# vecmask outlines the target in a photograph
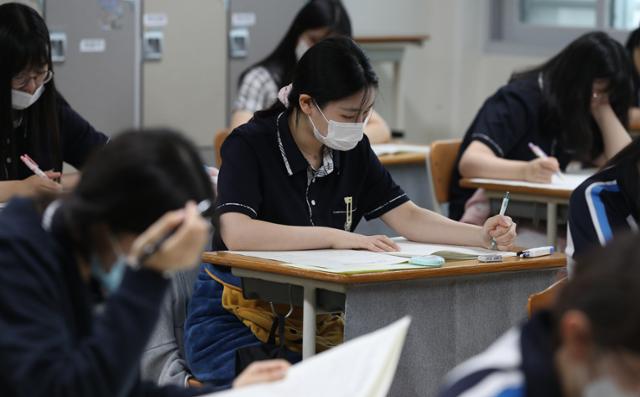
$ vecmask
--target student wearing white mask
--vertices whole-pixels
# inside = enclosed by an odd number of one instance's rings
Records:
[[[252,66],[242,73],[239,79],[239,86],[238,95],[233,107],[233,111],[231,119],[231,129],[248,122],[255,112],[268,108],[276,102],[279,88],[291,82],[292,74],[296,64],[305,52],[322,39],[333,36],[346,36],[351,37],[352,33],[350,18],[340,0],[310,0],[297,14],[283,39],[273,51],[264,59]],[[374,112],[371,117],[365,131],[372,143],[381,143],[389,141],[391,137],[391,131],[380,115]]]
[[[605,248],[601,248],[582,258],[569,282],[563,287],[552,308],[535,313],[526,323],[510,330],[495,342],[484,352],[470,359],[451,371],[439,396],[444,397],[472,396],[477,397],[519,396],[528,397],[640,397],[640,313],[637,305],[640,288],[640,239],[636,234],[619,235]]]
[[[42,17],[30,7],[14,3],[0,5],[0,202],[4,202],[14,195],[33,195],[38,193],[59,191],[62,187],[57,181],[61,176],[62,163],[66,162],[77,168],[81,167],[92,150],[105,144],[108,140],[107,136],[95,130],[91,125],[75,112],[56,90],[48,30]],[[48,179],[35,175],[19,158],[26,153],[46,172]]]
[[[387,235],[365,236],[354,232],[360,220],[380,218],[398,234],[415,241],[489,247],[494,237],[500,249],[510,249],[515,237],[515,226],[508,217],[498,216],[489,219],[482,227],[459,223],[415,205],[392,179],[373,152],[363,131],[373,110],[378,80],[364,52],[350,38],[338,37],[323,40],[304,53],[294,72],[291,87],[283,89],[280,103],[256,115],[250,122],[235,129],[221,147],[222,162],[218,182],[219,197],[216,210],[220,217],[220,227],[213,238],[216,250],[271,250],[360,249],[381,252],[398,250],[396,245]],[[185,348],[188,361],[195,377],[216,384],[227,384],[249,361],[247,352],[267,340],[273,323],[269,303],[244,299],[239,279],[231,274],[228,268],[204,265],[196,281],[185,327]],[[323,350],[342,342],[342,317],[337,315],[318,316],[318,349]],[[286,358],[293,361],[299,358],[301,323],[300,310],[286,320],[285,344],[287,348]]]

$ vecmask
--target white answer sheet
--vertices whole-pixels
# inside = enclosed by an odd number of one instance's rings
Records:
[[[408,264],[406,258],[367,251],[353,250],[337,250],[325,249],[323,250],[285,251],[233,251],[232,253],[247,256],[278,261],[293,267],[308,269],[313,269],[337,273],[352,273],[377,271],[411,269],[420,268],[420,266],[412,265]]]
[[[298,396],[311,397],[344,396],[355,397],[383,397],[387,395],[397,367],[411,319],[407,316],[386,327],[347,342],[292,366],[283,380],[271,383],[259,384],[210,395],[206,397],[290,397]]]
[[[572,191],[588,178],[592,175],[589,174],[562,174],[562,178],[555,175],[552,178],[552,182],[548,184],[513,180],[494,179],[482,178],[471,178],[470,181],[474,183],[485,183],[498,184],[510,186],[514,186],[546,189],[559,190],[565,190]]]

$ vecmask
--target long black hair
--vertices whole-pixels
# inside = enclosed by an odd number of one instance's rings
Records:
[[[0,149],[4,158],[12,158],[11,164],[7,164],[10,179],[17,179],[18,156],[14,134],[14,117],[22,117],[22,123],[28,130],[30,154],[36,157],[48,157],[55,170],[61,170],[62,164],[59,127],[57,109],[57,93],[53,79],[46,83],[46,89],[38,101],[23,111],[12,110],[11,82],[14,77],[26,69],[48,66],[49,70],[53,71],[49,32],[44,20],[35,10],[28,6],[15,3],[0,5]],[[38,153],[41,141],[48,141],[49,153]],[[7,145],[8,138],[11,143]]]
[[[634,60],[634,53],[635,49],[640,48],[640,26],[630,33],[626,42],[625,47],[627,51],[631,61],[632,67],[633,89],[633,102],[636,106],[640,105],[638,95],[639,90],[640,92],[640,74],[636,68]]]
[[[83,255],[87,256],[92,250],[91,238],[93,225],[106,224],[113,233],[127,232],[140,234],[165,213],[182,207],[190,200],[198,202],[205,199],[214,200],[214,191],[209,177],[193,144],[177,132],[167,130],[125,131],[91,156],[83,169],[82,177],[75,189],[63,199],[62,212],[76,246]]]
[[[580,36],[559,53],[542,65],[513,75],[511,81],[524,78],[537,78],[542,75],[544,101],[541,124],[542,133],[560,130],[560,141],[565,149],[572,152],[577,160],[590,161],[602,153],[604,146],[600,131],[590,112],[593,84],[595,79],[606,79],[609,83],[607,90],[610,103],[615,113],[624,126],[628,126],[628,112],[631,102],[632,94],[631,90],[632,76],[631,63],[623,46],[604,32],[592,32]]]
[[[306,94],[312,97],[318,106],[322,108],[329,102],[348,97],[364,89],[363,101],[367,100],[369,91],[378,87],[378,78],[369,60],[363,51],[352,39],[345,37],[335,37],[323,40],[312,47],[303,55],[295,69],[292,79],[292,88],[288,96],[289,106],[291,110],[300,108],[299,100],[300,94]],[[285,106],[277,100],[271,108],[256,113],[256,117],[270,117],[284,110]]]
[[[624,234],[614,238],[606,247],[598,247],[576,264],[574,275],[560,292],[553,310],[556,327],[556,344],[561,343],[561,336],[557,325],[565,313],[574,310],[582,312],[590,321],[590,333],[595,346],[609,352],[619,352],[626,351],[640,355],[640,307],[636,304],[640,299],[640,237],[636,234]]]
[[[329,36],[340,35],[351,37],[352,33],[351,23],[346,10],[340,0],[310,0],[298,13],[291,24],[287,32],[276,48],[267,57],[248,68],[239,77],[238,85],[242,84],[244,77],[249,70],[260,66],[267,69],[279,87],[289,83],[292,77],[293,71],[297,62],[295,50],[300,37],[305,31],[320,28],[329,28]]]

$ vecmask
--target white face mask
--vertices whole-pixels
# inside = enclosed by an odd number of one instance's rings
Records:
[[[329,148],[341,151],[347,151],[353,149],[363,137],[364,133],[364,129],[372,112],[371,110],[363,123],[355,123],[337,122],[332,120],[328,120],[316,103],[316,107],[328,123],[328,127],[326,136],[323,136],[316,127],[310,116],[308,116],[313,128],[314,135],[318,141],[319,141]]]
[[[296,59],[299,61],[302,57],[308,50],[310,47],[308,43],[302,38],[301,37],[298,41],[295,51],[296,55]]]
[[[39,100],[45,89],[45,85],[44,84],[37,88],[33,95],[22,91],[12,89],[12,108],[16,110],[23,110],[29,107]]]
[[[608,377],[603,377],[588,384],[584,390],[582,396],[585,397],[639,397],[639,395],[634,393],[621,390],[619,386],[612,380]]]

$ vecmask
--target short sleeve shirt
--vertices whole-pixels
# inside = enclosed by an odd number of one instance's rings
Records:
[[[233,111],[247,111],[253,113],[268,108],[276,101],[278,92],[278,87],[276,82],[271,74],[265,67],[259,66],[248,71],[245,75],[239,89],[237,98],[233,106]]]
[[[497,157],[513,160],[531,161],[536,157],[527,146],[529,142],[536,144],[549,155],[558,158],[562,169],[571,161],[571,155],[562,148],[558,138],[560,134],[559,130],[543,131],[541,120],[544,116],[542,107],[543,102],[541,82],[534,78],[527,78],[514,81],[502,87],[483,104],[464,137],[455,167],[450,190],[450,216],[454,219],[460,219],[465,203],[474,192],[469,189],[464,189],[459,186],[460,174],[458,170],[461,155],[473,141],[481,142],[490,148]]]
[[[326,149],[323,164],[318,170],[313,170],[298,148],[289,130],[288,111],[278,115],[265,118],[255,117],[248,123],[235,129],[225,141],[221,150],[222,164],[218,178],[218,198],[216,210],[219,215],[229,212],[238,212],[259,220],[291,226],[321,226],[353,231],[363,217],[368,220],[378,217],[408,201],[408,197],[394,181],[373,152],[366,136],[351,150],[345,152]],[[217,249],[227,249],[217,233],[213,241]]]
[[[569,210],[569,230],[571,238],[567,253],[577,259],[596,247],[605,245],[617,234],[632,231],[638,232],[637,215],[629,195],[625,190],[624,185],[620,183],[620,167],[629,165],[624,162],[618,165],[604,169],[591,177],[574,190],[571,196]]]

